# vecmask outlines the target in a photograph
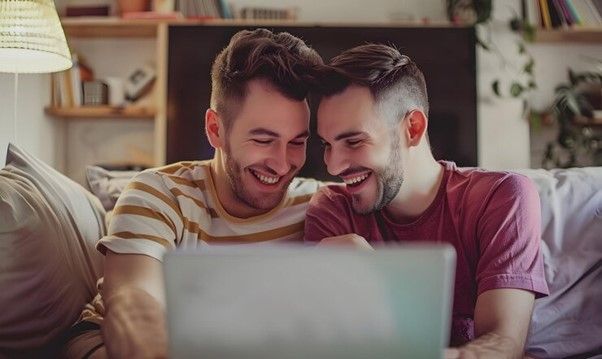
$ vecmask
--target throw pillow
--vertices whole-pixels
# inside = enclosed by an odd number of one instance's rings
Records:
[[[78,318],[84,305],[96,294],[96,281],[102,274],[101,256],[95,249],[95,242],[105,234],[104,218],[105,212],[99,201],[82,187],[42,162],[11,144],[8,149],[6,167],[0,170],[0,309],[0,356],[31,356],[26,353],[47,353],[44,348],[53,347],[63,334]]]

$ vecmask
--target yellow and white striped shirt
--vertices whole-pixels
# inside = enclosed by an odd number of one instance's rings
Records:
[[[267,213],[246,219],[237,218],[228,214],[219,202],[210,169],[210,161],[198,161],[196,162],[181,162],[159,168],[143,171],[132,180],[120,197],[113,212],[109,227],[109,234],[100,240],[96,247],[103,253],[108,249],[116,253],[129,254],[144,254],[162,261],[165,252],[176,247],[193,248],[204,245],[253,244],[278,241],[285,242],[302,240],[306,208],[311,197],[319,188],[321,182],[311,179],[295,178],[290,184],[286,195],[278,206]]]
[[[204,245],[258,244],[279,242],[302,241],[306,209],[312,196],[323,183],[312,179],[296,178],[292,180],[286,195],[278,206],[267,213],[246,219],[237,218],[228,214],[219,202],[210,169],[210,161],[198,161],[196,162],[181,162],[159,168],[150,169],[142,172],[133,178],[121,195],[113,211],[109,227],[109,234],[98,241],[97,249],[104,254],[107,248],[114,252],[124,254],[140,254],[147,255],[162,261],[164,253],[176,247],[194,248]],[[103,281],[102,277],[98,283],[99,294],[84,309],[79,319],[100,324],[104,316],[104,304],[101,296]]]

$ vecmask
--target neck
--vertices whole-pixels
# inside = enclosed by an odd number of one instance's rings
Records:
[[[236,196],[233,191],[226,172],[226,159],[221,149],[216,149],[214,157],[210,163],[211,173],[216,191],[216,196],[223,209],[230,215],[239,218],[248,218],[268,212],[253,208],[241,202]]]
[[[409,157],[408,165],[404,170],[404,181],[397,195],[386,208],[388,215],[395,221],[402,223],[411,221],[422,214],[433,202],[437,194],[443,177],[444,169],[433,157],[430,150],[424,150],[423,153],[409,153]]]

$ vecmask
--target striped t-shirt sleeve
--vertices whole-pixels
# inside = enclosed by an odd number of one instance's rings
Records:
[[[163,178],[155,172],[145,170],[133,178],[119,198],[114,209],[108,231],[108,235],[102,238],[97,245],[97,249],[104,254],[107,249],[117,253],[126,254],[140,254],[147,255],[162,261],[164,253],[168,250],[175,248],[183,230],[183,217],[177,201],[164,182]]]

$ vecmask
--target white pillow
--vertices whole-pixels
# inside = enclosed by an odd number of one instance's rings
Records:
[[[63,334],[78,318],[84,305],[96,294],[95,282],[102,274],[102,257],[95,249],[95,242],[105,234],[104,217],[105,213],[99,201],[82,187],[42,162],[13,145],[9,145],[5,169],[0,170],[0,309],[0,356],[24,355],[28,352],[48,353],[46,349],[55,346]]]
[[[105,210],[109,211],[113,209],[119,196],[130,181],[140,171],[110,171],[97,166],[88,166],[86,169],[86,177],[89,189],[95,196],[99,198]]]

